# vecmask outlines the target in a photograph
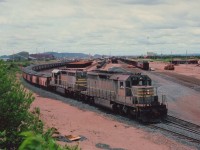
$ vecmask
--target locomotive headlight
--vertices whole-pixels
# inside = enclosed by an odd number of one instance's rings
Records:
[[[137,97],[144,97],[149,96],[147,97],[152,96],[154,95],[154,90],[152,86],[142,86],[144,87],[138,86],[132,86],[133,90],[133,95],[135,95]]]
[[[150,90],[147,90],[146,93],[148,96],[150,94]]]

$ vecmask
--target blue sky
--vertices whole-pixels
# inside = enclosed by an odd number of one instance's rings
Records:
[[[112,0],[28,0],[0,0],[0,55],[11,54],[14,52],[25,51],[32,53],[48,51],[69,52],[81,52],[93,54],[132,55],[144,54],[149,51],[166,54],[171,52],[176,53],[185,53],[186,49],[190,53],[200,53],[200,0]]]

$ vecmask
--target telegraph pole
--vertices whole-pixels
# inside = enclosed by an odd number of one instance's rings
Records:
[[[13,61],[14,63],[14,49],[13,51],[13,56],[12,54]]]
[[[172,50],[171,52],[171,65],[172,63]]]
[[[187,49],[186,52],[186,63],[188,63],[187,54]]]

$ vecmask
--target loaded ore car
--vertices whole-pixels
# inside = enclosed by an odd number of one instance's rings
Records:
[[[40,74],[34,74],[32,77],[32,84],[37,84],[35,85],[39,84],[39,76],[38,75]]]
[[[132,65],[139,68],[140,68],[144,70],[149,70],[149,62],[147,61],[142,61],[130,59],[125,58],[121,58],[120,60],[125,63],[130,64],[128,65]]]
[[[68,68],[84,68],[90,66],[92,63],[92,61],[77,61],[79,62],[75,62],[67,63],[66,66]]]
[[[39,85],[46,88],[49,88],[51,79],[51,74],[41,74],[39,77]]]
[[[149,70],[149,62],[147,61],[137,61],[137,67],[142,69],[145,70]]]
[[[99,61],[96,67],[97,69],[101,68],[106,64],[106,60],[101,60],[103,61]]]

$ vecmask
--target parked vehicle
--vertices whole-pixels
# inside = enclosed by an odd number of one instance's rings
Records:
[[[174,70],[175,68],[173,64],[169,64],[165,66],[164,69],[165,70]]]

